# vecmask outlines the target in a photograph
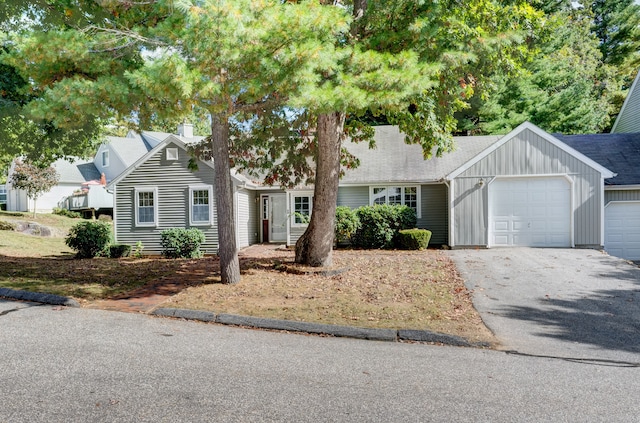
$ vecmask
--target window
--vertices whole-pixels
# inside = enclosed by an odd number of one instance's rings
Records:
[[[212,207],[211,207],[213,195],[212,188],[211,186],[202,186],[198,187],[190,187],[190,223],[193,225],[210,225],[212,222]]]
[[[167,148],[166,151],[166,159],[169,161],[175,161],[179,159],[178,148]]]
[[[101,153],[102,163],[102,167],[108,167],[109,165],[109,152],[110,151],[106,150]]]
[[[310,218],[312,210],[312,194],[308,193],[303,194],[297,193],[292,195],[292,203],[293,207],[292,224],[294,226],[303,226],[308,225]]]
[[[158,206],[158,201],[157,188],[140,188],[135,190],[135,202],[136,222],[136,226],[157,226]]]
[[[418,217],[421,217],[419,194],[418,186],[376,186],[370,188],[371,197],[371,204],[405,205],[415,210]]]
[[[7,202],[7,190],[5,185],[0,185],[0,204],[6,204]]]

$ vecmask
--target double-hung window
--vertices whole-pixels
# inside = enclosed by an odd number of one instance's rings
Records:
[[[293,211],[292,218],[292,226],[304,226],[309,223],[312,211],[313,196],[312,193],[293,193],[291,198]]]
[[[421,217],[419,190],[419,186],[372,186],[370,189],[370,200],[371,205],[383,204],[392,205],[404,205],[409,207],[416,211],[417,216]]]
[[[7,202],[7,190],[5,185],[0,185],[0,204],[6,204]]]
[[[149,188],[135,188],[135,212],[136,226],[157,226],[158,220],[158,190],[154,187]]]
[[[190,225],[212,225],[212,209],[213,191],[212,186],[199,186],[195,187],[190,187]]]

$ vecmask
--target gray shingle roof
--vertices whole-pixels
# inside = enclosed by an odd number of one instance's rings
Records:
[[[137,160],[149,151],[149,150],[144,142],[141,138],[117,137],[108,136],[110,137],[106,137],[106,141],[123,161],[126,167],[131,166]]]
[[[461,166],[500,139],[503,135],[483,136],[455,137],[455,150],[440,157],[435,157],[435,150],[431,159],[424,160],[421,145],[408,144],[404,142],[404,136],[396,126],[379,126],[375,128],[376,149],[369,149],[367,143],[358,143],[346,142],[345,146],[348,151],[360,159],[360,166],[355,169],[348,170],[340,182],[344,184],[362,184],[396,182],[421,182],[438,181]]]
[[[57,171],[60,177],[59,183],[77,183],[78,185],[91,180],[99,180],[101,175],[91,160],[73,159],[76,161],[70,162],[64,159],[60,159],[53,163],[53,166]]]
[[[556,138],[617,174],[615,177],[605,180],[605,185],[640,185],[640,133],[617,133],[615,134],[595,134],[569,135],[553,134]]]

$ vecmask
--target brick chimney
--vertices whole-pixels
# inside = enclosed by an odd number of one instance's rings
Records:
[[[182,122],[184,123],[182,123],[178,125],[177,134],[182,137],[189,138],[193,138],[193,125],[188,123]]]

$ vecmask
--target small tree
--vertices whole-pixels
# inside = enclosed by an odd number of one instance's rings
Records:
[[[26,191],[28,197],[33,200],[34,206],[33,217],[36,218],[36,201],[44,192],[48,191],[59,182],[59,176],[56,170],[52,166],[44,167],[40,167],[25,161],[20,160],[16,160],[14,170],[9,181],[14,188]]]

